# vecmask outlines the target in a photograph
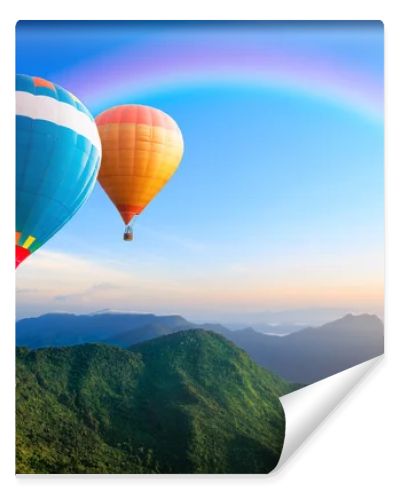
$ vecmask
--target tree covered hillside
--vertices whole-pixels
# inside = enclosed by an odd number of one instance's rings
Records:
[[[17,349],[17,473],[267,473],[277,464],[284,438],[284,415],[278,397],[292,390],[293,386],[255,364],[247,354],[219,335],[201,330],[193,330],[172,334],[134,346],[131,350],[101,344],[89,344],[70,347],[33,350]]]

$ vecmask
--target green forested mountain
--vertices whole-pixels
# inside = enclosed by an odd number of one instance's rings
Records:
[[[126,347],[176,332],[197,329],[210,330],[220,334],[247,352],[251,359],[268,370],[275,372],[285,379],[304,384],[310,384],[373,358],[382,354],[384,349],[384,324],[377,316],[366,314],[355,315],[349,314],[339,319],[318,327],[300,329],[284,336],[264,334],[249,328],[231,330],[220,324],[211,324],[195,325],[179,315],[158,316],[153,314],[119,313],[102,313],[91,315],[80,315],[60,313],[53,313],[34,318],[28,318],[18,321],[16,325],[17,346],[30,348],[63,346],[90,343],[101,343]]]
[[[173,334],[136,345],[130,350],[99,344],[89,344],[70,347],[32,350],[21,348],[17,350],[17,473],[264,473],[270,471],[278,461],[284,437],[284,415],[278,397],[292,390],[293,386],[255,364],[247,354],[219,335],[201,330],[192,330]]]
[[[256,365],[247,354],[219,335],[211,332],[192,330],[169,335],[134,346],[131,350],[100,344],[88,344],[69,347],[32,350],[21,348],[17,349],[17,473],[261,473],[270,471],[278,461],[284,437],[284,415],[278,397],[292,390],[292,385]]]

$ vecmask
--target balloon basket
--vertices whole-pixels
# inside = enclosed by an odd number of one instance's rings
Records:
[[[133,232],[131,227],[129,226],[128,225],[125,229],[123,236],[123,240],[126,241],[132,241],[133,239]]]

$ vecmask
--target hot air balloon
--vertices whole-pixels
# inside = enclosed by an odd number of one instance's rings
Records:
[[[141,212],[166,184],[178,167],[183,154],[183,139],[179,127],[172,118],[162,111],[151,107],[140,105],[122,105],[108,109],[97,116],[96,120],[102,144],[103,155],[98,179],[100,184],[116,207],[126,225],[124,236],[124,240],[133,240],[133,235],[130,224],[131,220]]]
[[[82,103],[68,91],[42,78],[23,75],[17,75],[16,80],[16,268],[25,259],[39,248],[57,232],[71,218],[87,199],[95,185],[101,158],[101,144],[94,118]]]

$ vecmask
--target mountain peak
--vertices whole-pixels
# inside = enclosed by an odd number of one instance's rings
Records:
[[[104,345],[84,345],[28,351],[20,348],[17,353],[17,472],[85,473],[266,473],[274,467],[279,459],[284,436],[284,414],[278,398],[293,389],[291,384],[259,367],[242,351],[218,334],[202,330],[192,330],[164,336],[135,346],[131,350]],[[38,450],[44,450],[39,461]]]
[[[333,374],[379,355],[383,352],[383,322],[374,314],[348,314],[336,320],[318,327],[303,328],[285,336],[264,335],[250,328],[234,331],[217,324],[196,325],[178,315],[160,316],[142,313],[138,314],[111,314],[105,313],[94,315],[51,314],[32,319],[19,320],[16,325],[17,345],[31,347],[62,346],[98,342],[126,347],[180,331],[212,331],[222,335],[247,352],[251,358],[264,367],[277,373],[287,379],[301,383],[310,383]]]
[[[382,321],[376,314],[363,313],[359,314],[349,313],[344,316],[338,319],[325,324],[318,328],[325,328],[333,326],[340,326],[345,327],[358,325],[360,327],[367,324],[369,328],[372,325],[383,325]]]
[[[198,360],[201,356],[204,360],[211,358],[215,361],[231,358],[238,359],[246,363],[251,361],[246,353],[232,342],[221,335],[211,331],[198,328],[185,330],[158,337],[142,343],[136,344],[129,348],[133,352],[141,353],[145,358],[149,353],[152,357],[158,355],[166,360],[170,355],[174,357],[174,364],[191,360],[193,361],[195,355]]]

